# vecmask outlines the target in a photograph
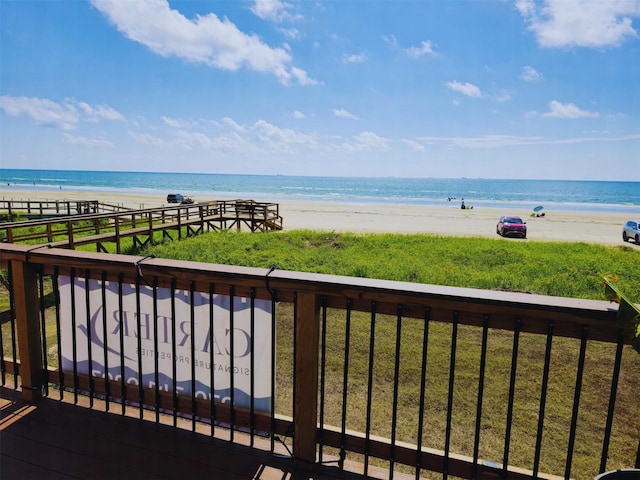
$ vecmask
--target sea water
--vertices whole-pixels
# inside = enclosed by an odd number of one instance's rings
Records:
[[[590,211],[595,212],[628,212],[630,216],[640,217],[640,182],[548,180],[408,178],[323,177],[305,176],[178,173],[0,169],[0,189],[4,198],[11,198],[11,191],[23,189],[46,191],[58,190],[118,193],[156,195],[164,202],[168,193],[180,193],[197,201],[237,198],[276,202],[283,201],[313,201],[358,204],[440,205],[460,204],[463,198],[466,205],[475,207],[532,209],[540,204],[546,210]]]

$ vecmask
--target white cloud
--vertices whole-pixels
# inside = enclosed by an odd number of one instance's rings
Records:
[[[301,112],[296,110],[296,111],[293,112],[292,117],[296,119],[304,119],[305,117],[305,115]]]
[[[285,21],[295,21],[300,20],[304,17],[298,14],[291,14],[286,10],[292,7],[290,4],[276,0],[255,0],[251,10],[255,15],[263,19],[279,23]]]
[[[450,90],[457,92],[469,97],[478,98],[482,97],[482,93],[480,89],[476,86],[470,83],[461,83],[457,81],[453,81],[451,82],[447,82],[446,85]]]
[[[351,141],[346,142],[342,144],[341,149],[348,152],[366,152],[386,150],[389,148],[390,140],[386,138],[378,136],[378,135],[370,131],[364,131],[359,134]]]
[[[548,117],[568,119],[589,118],[595,118],[599,117],[599,113],[582,110],[572,103],[561,103],[553,99],[549,104],[550,111],[542,115]]]
[[[541,80],[543,76],[542,74],[536,71],[533,67],[529,66],[524,66],[520,74],[519,78],[525,81],[532,82],[536,82]]]
[[[430,41],[422,41],[419,47],[413,46],[405,49],[405,51],[409,57],[413,58],[417,58],[421,57],[425,55],[436,55],[433,49]]]
[[[364,53],[360,53],[362,54],[344,54],[342,58],[342,62],[346,64],[351,63],[362,63],[366,61],[367,61],[368,56]]]
[[[259,137],[263,140],[268,138],[272,141],[277,141],[288,145],[293,144],[297,144],[309,146],[315,146],[317,142],[314,136],[301,133],[291,129],[280,128],[263,120],[259,120],[253,125],[253,129],[259,133]]]
[[[111,120],[115,120],[124,121],[124,117],[119,112],[112,108],[104,105],[99,105],[94,107],[84,102],[78,102],[77,104],[80,109],[85,113],[87,121],[99,121],[100,119]]]
[[[104,105],[92,106],[84,102],[79,102],[73,99],[66,99],[63,104],[57,103],[47,99],[32,97],[23,97],[1,96],[0,101],[0,108],[11,116],[18,116],[25,115],[39,125],[69,130],[74,130],[81,121],[90,122],[97,122],[101,120],[126,120],[119,112],[112,108]]]
[[[142,145],[158,147],[164,147],[167,145],[165,140],[161,138],[156,137],[150,134],[146,133],[129,132],[129,136]]]
[[[511,100],[511,95],[506,91],[502,91],[502,92],[495,96],[494,98],[496,102],[503,103],[508,101]]]
[[[338,117],[343,118],[355,120],[359,120],[359,117],[351,113],[344,109],[332,109],[333,114]]]
[[[382,37],[383,41],[393,47],[397,47],[398,46],[398,42],[395,36],[391,34],[392,35],[385,35]]]
[[[172,118],[164,116],[160,118],[162,119],[162,121],[168,126],[174,128],[189,128],[193,126],[194,124],[195,123],[190,121]]]
[[[402,143],[404,143],[408,148],[414,152],[419,152],[419,153],[427,151],[426,150],[426,148],[421,144],[413,140],[407,139],[402,139]]]
[[[313,86],[322,85],[322,83],[310,78],[305,71],[296,67],[291,67],[290,76],[289,74],[288,79],[292,77],[296,79],[299,84],[305,86]],[[285,82],[288,84],[291,82]]]
[[[316,85],[316,81],[309,78],[305,72],[295,67],[289,67],[291,60],[289,53],[283,48],[273,48],[262,42],[257,35],[249,35],[239,30],[237,26],[226,18],[220,19],[213,13],[204,16],[198,15],[192,20],[187,18],[175,9],[171,9],[167,0],[133,0],[125,2],[114,0],[92,0],[92,4],[115,25],[118,30],[128,38],[144,45],[157,54],[167,57],[173,56],[224,70],[235,71],[244,66],[252,70],[275,75],[279,82],[289,86],[296,79],[300,85]],[[265,12],[269,5],[273,7],[280,2],[257,2],[256,7]]]
[[[279,28],[281,29],[277,29],[282,33],[288,38],[292,40],[296,40],[301,38],[302,37],[302,33],[299,29],[295,28]]]
[[[178,145],[189,150],[193,148],[201,148],[208,149],[216,147],[216,141],[205,134],[200,132],[193,132],[184,130],[180,130],[172,133],[173,137],[175,138]]]
[[[616,137],[599,136],[589,137],[557,138],[553,138],[538,136],[533,136],[527,137],[523,136],[503,135],[496,134],[492,135],[485,135],[477,137],[421,137],[417,138],[418,141],[432,145],[441,145],[447,148],[497,149],[516,146],[543,145],[554,145],[609,142],[615,143],[624,142],[632,142],[640,140],[640,134],[629,135]]]
[[[109,141],[105,140],[97,139],[91,139],[86,137],[80,136],[75,136],[68,133],[63,133],[62,135],[66,142],[75,145],[94,147],[110,148],[114,147],[113,143]]]
[[[508,135],[484,135],[477,137],[451,137],[435,139],[439,141],[443,141],[451,147],[468,148],[500,148],[521,145],[528,145],[540,143],[545,139],[542,137],[523,137]]]
[[[632,18],[640,18],[640,0],[545,0],[539,3],[532,0],[516,0],[516,7],[524,18],[530,29],[535,35],[539,44],[543,47],[552,48],[575,47],[600,48],[610,46],[618,46],[630,38],[637,38],[637,33],[632,24]]]
[[[70,130],[74,129],[79,121],[79,115],[75,108],[71,105],[62,105],[46,99],[31,97],[20,97],[2,96],[0,99],[0,106],[8,115],[16,117],[22,115],[26,115],[38,125],[59,128],[66,130]]]
[[[234,131],[239,132],[243,132],[246,130],[243,126],[239,124],[229,117],[224,117],[222,120],[225,124],[231,127]]]

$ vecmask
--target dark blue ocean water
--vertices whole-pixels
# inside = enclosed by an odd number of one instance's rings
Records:
[[[0,169],[0,187],[3,197],[10,198],[12,189],[89,191],[156,194],[164,200],[168,193],[181,193],[192,197],[197,201],[234,198],[250,198],[259,201],[320,201],[359,204],[447,205],[464,199],[467,205],[490,207],[532,208],[541,204],[546,209],[604,212],[627,212],[640,217],[640,182],[540,180],[503,180],[481,179],[317,177],[180,173],[165,173]]]

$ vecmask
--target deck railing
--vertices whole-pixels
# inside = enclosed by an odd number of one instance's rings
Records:
[[[0,202],[0,214],[4,213],[9,219],[16,215],[21,215],[28,218],[45,218],[55,216],[89,214],[93,214],[103,212],[104,208],[102,204],[96,200],[45,200],[41,201],[23,200],[8,200],[2,199]],[[117,211],[120,207],[109,205],[107,207],[110,211]]]
[[[8,269],[11,304],[16,319],[2,325],[2,384],[13,381],[28,400],[68,393],[103,399],[115,409],[133,405],[160,415],[189,416],[194,423],[209,423],[212,434],[219,427],[255,435],[277,436],[292,437],[293,454],[301,467],[334,460],[341,469],[349,459],[361,463],[365,476],[373,466],[386,468],[391,479],[395,471],[411,471],[416,475],[487,479],[590,478],[605,470],[639,465],[638,371],[640,362],[615,322],[615,308],[607,302],[260,269],[5,244],[0,245],[2,267]],[[621,410],[636,411],[620,422]],[[266,403],[257,391],[267,389]],[[206,390],[221,381],[224,387]],[[160,365],[169,356],[169,368]]]

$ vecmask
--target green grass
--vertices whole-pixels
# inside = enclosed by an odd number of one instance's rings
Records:
[[[540,242],[500,239],[442,237],[425,235],[357,234],[304,231],[278,232],[264,235],[223,231],[190,238],[178,243],[167,243],[149,248],[145,253],[167,258],[190,260],[212,263],[264,267],[275,266],[279,269],[475,288],[527,292],[565,297],[603,299],[602,275],[610,275],[616,278],[619,286],[631,299],[640,299],[640,250],[631,246],[614,247],[584,243],[554,242]]]

